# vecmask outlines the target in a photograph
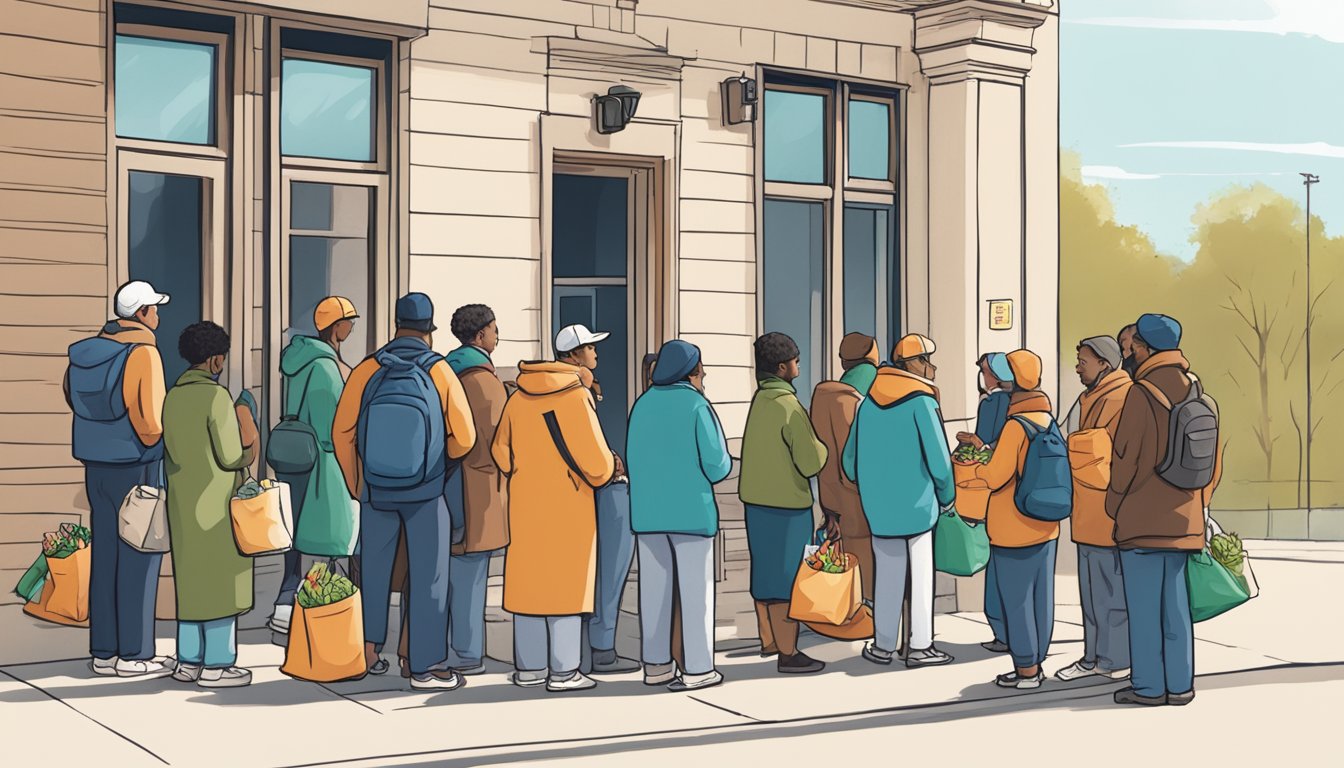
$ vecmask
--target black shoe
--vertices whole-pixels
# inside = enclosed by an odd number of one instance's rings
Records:
[[[1195,699],[1195,692],[1193,689],[1185,693],[1179,694],[1168,693],[1166,697],[1166,703],[1175,706],[1184,706],[1189,704]]]
[[[797,652],[791,656],[780,655],[777,664],[777,671],[781,673],[800,674],[805,674],[821,672],[825,667],[825,663],[811,658],[801,652]]]
[[[1006,653],[1010,651],[1009,646],[1005,643],[996,639],[987,642],[981,643],[982,648],[992,653]]]
[[[1114,695],[1114,701],[1118,704],[1129,704],[1147,706],[1161,706],[1167,704],[1168,700],[1166,696],[1156,697],[1149,697],[1140,695],[1131,687],[1127,687],[1118,691]],[[1193,700],[1193,690],[1189,695]]]

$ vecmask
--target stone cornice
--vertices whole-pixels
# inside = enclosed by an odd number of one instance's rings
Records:
[[[533,38],[532,51],[547,54],[549,72],[557,72],[565,70],[618,77],[622,76],[652,80],[679,81],[687,58],[669,54],[665,48],[632,34],[580,29],[578,37],[545,36]]]
[[[922,72],[935,84],[971,79],[981,79],[1020,84],[1030,70],[1035,49],[1032,45],[1034,30],[1043,24],[1052,13],[1047,6],[999,0],[939,0],[915,11],[915,52],[919,57]]]

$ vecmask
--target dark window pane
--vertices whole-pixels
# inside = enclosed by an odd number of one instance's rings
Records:
[[[357,361],[371,352],[372,325],[364,319],[372,317],[370,220],[373,201],[372,189],[366,187],[309,183],[291,183],[290,228],[301,233],[289,237],[289,335],[317,335],[312,313],[319,302],[327,296],[337,295],[350,299],[361,317],[356,322],[356,329],[344,343],[341,354],[347,361]]]
[[[824,371],[825,347],[823,316],[823,294],[824,238],[823,205],[819,203],[766,199],[764,211],[764,331],[785,333],[794,339],[800,350],[800,375],[794,385],[803,404],[808,405],[814,387],[820,381]]]
[[[195,144],[210,144],[214,143],[215,67],[216,47],[208,44],[117,35],[115,41],[115,133],[122,137]]]
[[[886,180],[890,178],[891,119],[889,105],[885,103],[855,100],[851,100],[849,108],[849,141],[848,150],[849,176],[854,178]]]
[[[128,234],[130,279],[148,281],[159,291],[170,295],[171,301],[159,308],[160,324],[157,330],[166,383],[171,386],[189,366],[178,353],[178,338],[187,326],[202,320],[202,291],[204,181],[200,178],[133,171],[129,173]]]
[[[559,278],[590,277],[625,277],[627,272],[628,233],[627,226],[627,180],[622,178],[557,174],[553,176],[553,276]]]
[[[899,273],[895,266],[891,226],[892,216],[890,207],[847,206],[844,215],[844,331],[865,333],[878,339],[880,352],[885,356],[894,344],[899,323]]]
[[[767,181],[774,181],[821,184],[827,181],[825,171],[826,134],[824,125],[825,115],[825,97],[821,95],[767,89],[765,95],[764,123],[765,141],[765,177]]]

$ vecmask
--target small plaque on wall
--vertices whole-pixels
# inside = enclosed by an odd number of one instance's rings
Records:
[[[989,329],[999,331],[1011,330],[1013,326],[1013,299],[997,299],[989,301]]]

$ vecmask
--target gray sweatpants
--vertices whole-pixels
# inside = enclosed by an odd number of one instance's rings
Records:
[[[704,675],[714,670],[713,644],[714,640],[715,585],[713,575],[713,555],[714,537],[685,534],[654,533],[637,535],[639,574],[639,602],[643,663],[658,665],[671,663],[671,630],[674,587],[680,597],[683,644],[685,655],[685,675]]]
[[[1078,544],[1078,567],[1081,604],[1084,629],[1084,666],[1098,666],[1101,670],[1109,672],[1130,668],[1128,617],[1119,549]]]
[[[581,615],[559,616],[530,616],[514,614],[513,619],[514,624],[515,668],[521,671],[538,672],[549,670],[554,678],[566,678],[579,668],[581,663],[581,642],[583,619]]]
[[[907,588],[906,579],[907,563],[911,574],[910,593],[911,650],[929,649],[933,643],[934,566],[933,549],[933,530],[910,537],[872,537],[875,568],[874,605],[875,646],[882,651],[895,652],[899,644],[900,619]]]

